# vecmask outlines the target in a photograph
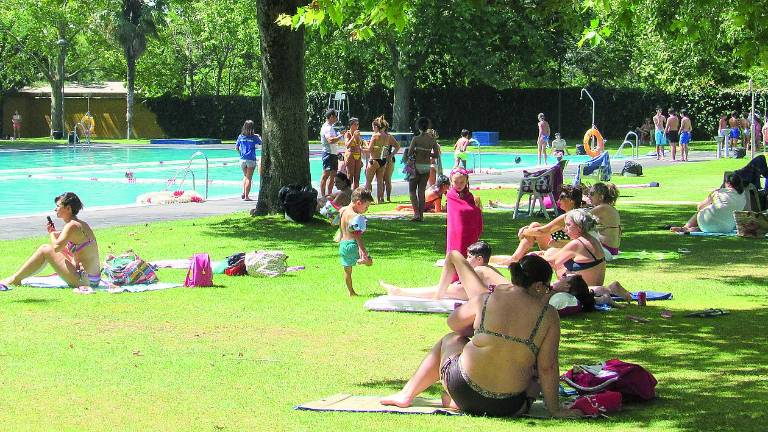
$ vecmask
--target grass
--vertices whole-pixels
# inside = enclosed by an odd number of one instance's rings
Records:
[[[433,342],[447,332],[444,315],[365,312],[362,305],[369,297],[381,294],[377,279],[413,286],[435,283],[439,272],[432,264],[444,251],[445,226],[442,219],[429,219],[423,224],[373,220],[365,239],[376,263],[371,267],[355,269],[353,276],[360,298],[347,298],[330,226],[321,221],[302,226],[273,217],[255,219],[243,214],[96,230],[102,254],[133,248],[146,259],[177,258],[204,251],[217,259],[238,251],[281,248],[290,256],[289,265],[306,265],[306,270],[271,279],[216,275],[214,288],[175,289],[139,294],[78,296],[69,291],[21,288],[0,295],[2,338],[0,346],[0,381],[7,399],[0,420],[4,430],[356,430],[531,430],[681,430],[760,430],[766,422],[768,315],[768,252],[763,241],[738,238],[700,238],[673,235],[655,228],[661,224],[685,221],[694,206],[651,204],[655,200],[699,200],[722,180],[722,171],[742,165],[743,161],[726,160],[647,169],[644,179],[617,179],[617,183],[661,182],[661,189],[623,189],[619,204],[625,231],[622,250],[691,250],[677,261],[615,261],[609,266],[608,280],[617,279],[632,290],[673,291],[675,300],[606,313],[595,313],[563,319],[560,364],[563,371],[575,363],[591,363],[615,357],[645,365],[659,380],[657,401],[630,406],[610,419],[595,421],[500,420],[487,418],[296,412],[292,406],[336,393],[386,394],[400,389]],[[497,253],[511,253],[517,243],[514,234],[527,220],[512,220],[509,213],[487,212],[483,238],[489,240]],[[41,237],[3,242],[4,259],[0,264],[0,274],[9,274],[45,238]],[[727,308],[732,315],[711,319],[684,319],[684,313],[708,307]],[[514,190],[479,191],[480,198],[512,201]],[[161,281],[183,281],[184,270],[159,270]],[[625,319],[628,313],[651,319],[643,325]],[[670,321],[658,317],[662,309],[672,310]],[[621,204],[622,200],[640,200],[647,204]],[[429,395],[438,396],[438,386]]]

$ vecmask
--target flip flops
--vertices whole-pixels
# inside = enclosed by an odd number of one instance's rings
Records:
[[[722,316],[731,313],[722,309],[711,308],[691,313],[684,316],[688,317],[707,318]]]
[[[12,289],[8,286],[9,285],[4,284],[0,284],[0,291],[8,291]]]

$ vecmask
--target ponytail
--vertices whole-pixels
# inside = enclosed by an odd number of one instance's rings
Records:
[[[388,130],[390,126],[388,122],[386,120],[384,114],[381,115],[373,120],[373,124],[381,130],[384,131]]]
[[[548,285],[552,277],[553,271],[549,263],[543,258],[537,255],[526,255],[518,262],[513,262],[509,267],[511,278],[513,284],[524,288],[528,288],[536,282],[540,282]]]

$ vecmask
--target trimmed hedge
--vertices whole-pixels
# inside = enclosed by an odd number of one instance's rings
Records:
[[[559,131],[565,137],[581,137],[591,124],[591,103],[588,98],[580,100],[580,88],[561,89],[562,118],[558,120],[558,89],[519,89],[497,90],[491,87],[481,86],[471,88],[449,88],[415,89],[412,94],[411,114],[413,119],[423,115],[430,117],[441,136],[447,138],[457,137],[461,129],[498,131],[502,139],[535,139],[537,134],[536,117],[539,112],[544,112],[554,132]],[[666,108],[687,109],[694,125],[694,139],[710,139],[714,134],[719,116],[733,110],[740,113],[749,112],[751,100],[747,93],[723,92],[713,88],[701,91],[670,94],[658,91],[646,91],[626,89],[610,89],[596,87],[589,90],[596,102],[595,121],[604,136],[619,140],[629,131],[641,125],[645,117],[653,117],[656,105]],[[238,135],[244,119],[252,119],[260,129],[261,120],[261,97],[231,97],[200,96],[193,99],[170,96],[163,96],[143,101],[157,115],[159,124],[169,137],[203,137],[233,139]],[[387,118],[392,119],[392,90],[377,86],[365,94],[349,94],[352,115],[361,119],[362,130],[368,130],[372,119],[383,113]],[[308,127],[310,139],[319,139],[319,130],[324,120],[323,114],[328,104],[329,93],[309,92],[308,97]],[[341,120],[346,123],[348,115],[344,114]]]

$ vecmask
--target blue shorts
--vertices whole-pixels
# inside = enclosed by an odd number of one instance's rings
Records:
[[[339,253],[340,257],[341,265],[345,267],[351,267],[355,266],[360,258],[359,251],[356,241],[352,240],[342,240],[339,244]]]
[[[662,130],[658,130],[656,131],[655,132],[655,137],[656,145],[659,146],[663,146],[667,144],[666,136]]]
[[[328,153],[324,151],[322,154],[322,167],[324,171],[338,171],[338,154],[334,154]]]
[[[690,143],[691,139],[691,132],[689,131],[682,131],[680,135],[680,144],[686,145]]]
[[[740,133],[739,128],[735,127],[737,128],[731,128],[730,131],[730,135],[729,135],[731,139],[737,139],[740,137]]]

